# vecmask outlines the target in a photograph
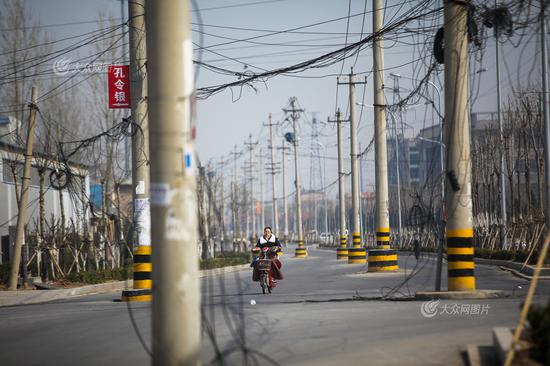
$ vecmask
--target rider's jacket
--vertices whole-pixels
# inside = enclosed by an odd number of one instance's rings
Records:
[[[273,234],[268,238],[270,239],[266,239],[262,234],[258,240],[256,246],[260,248],[276,246],[282,247],[278,239]]]

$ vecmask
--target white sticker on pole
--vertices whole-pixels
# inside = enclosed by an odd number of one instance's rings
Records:
[[[184,167],[184,171],[186,176],[194,176],[196,167],[195,166],[195,156],[194,145],[191,143],[184,145],[183,154]]]
[[[170,187],[168,183],[151,183],[150,189],[151,197],[151,206],[159,206],[164,207],[169,205],[171,196],[170,195]]]
[[[135,190],[137,191],[135,193],[139,195],[140,194],[144,194],[145,192],[145,182],[142,180],[140,180],[136,186]]]
[[[134,222],[139,246],[151,246],[151,226],[150,207],[150,203],[148,197],[143,199],[138,199],[134,200]]]
[[[191,97],[193,90],[194,79],[193,74],[193,63],[192,59],[193,51],[193,45],[191,39],[186,39],[183,43],[182,51],[183,53],[182,57],[183,61],[182,65],[184,74],[184,78],[183,82],[184,88],[184,96],[187,98]]]

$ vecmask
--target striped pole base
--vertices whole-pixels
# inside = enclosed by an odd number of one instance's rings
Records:
[[[377,249],[390,249],[390,228],[388,227],[386,228],[377,228],[376,233],[376,241]]]
[[[395,249],[388,249],[377,247],[378,248],[369,249],[368,254],[368,272],[389,271],[394,271],[399,269],[398,265],[397,250]]]
[[[346,247],[339,247],[336,252],[337,254],[337,260],[347,260],[348,258],[348,248]]]
[[[121,301],[152,301],[152,265],[151,246],[139,246],[134,252],[133,275],[133,285],[134,289],[125,291],[122,292]]]
[[[352,234],[353,248],[361,248],[361,235],[359,232],[355,232]]]
[[[337,260],[347,260],[348,258],[347,238],[347,236],[345,235],[341,235],[340,238],[340,246],[337,250]]]
[[[304,258],[308,256],[307,250],[302,239],[298,241],[298,246],[295,250],[295,257],[298,258]]]
[[[475,291],[476,285],[474,270],[474,258],[473,235],[473,229],[463,229],[461,230],[448,230],[447,234],[448,288],[449,291]]]
[[[367,263],[367,253],[365,248],[349,248],[348,251],[348,264],[362,264]]]

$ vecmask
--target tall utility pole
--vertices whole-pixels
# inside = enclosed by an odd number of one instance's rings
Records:
[[[502,151],[500,155],[500,172],[499,177],[500,183],[501,213],[500,234],[501,241],[500,246],[501,249],[506,249],[507,247],[506,229],[507,225],[506,198],[506,190],[505,175],[504,171],[505,167],[504,154],[504,143],[502,119],[501,107],[500,68],[500,61],[499,38],[500,34],[499,21],[498,18],[494,24],[496,61],[497,97],[497,116],[499,131],[499,140]],[[497,0],[495,0],[495,10],[497,7]]]
[[[237,151],[237,145],[234,145],[234,151],[230,154],[234,157],[233,172],[233,176],[231,193],[232,199],[232,212],[233,234],[233,250],[240,248],[239,241],[240,236],[240,232],[239,227],[240,223],[238,215],[238,201],[237,203],[238,195],[237,172],[237,161],[239,154]]]
[[[283,182],[282,186],[283,192],[283,200],[284,222],[284,232],[283,237],[285,246],[289,239],[289,230],[288,209],[287,188],[286,165],[286,154],[285,152],[287,148],[285,146],[285,141],[283,138],[282,143],[281,151],[282,165],[281,163],[282,171],[282,178]]]
[[[260,200],[259,198],[260,206],[260,214],[259,229],[262,233],[265,226],[265,221],[264,198],[264,175],[263,168],[264,170],[263,157],[263,148],[260,148],[258,169],[260,184]]]
[[[156,366],[200,365],[201,332],[200,291],[198,274],[196,169],[192,128],[193,80],[191,21],[189,2],[185,0],[146,1],[148,94],[150,123],[152,240],[156,243],[153,253],[153,278],[152,329],[152,364]]]
[[[16,290],[17,288],[21,259],[22,248],[25,241],[24,234],[24,230],[30,183],[33,155],[33,147],[35,136],[36,107],[37,92],[36,87],[32,85],[29,121],[29,128],[26,141],[26,149],[24,163],[24,169],[22,178],[16,228],[16,233],[14,251],[12,258],[9,279],[9,290]],[[23,278],[23,285],[24,287],[28,278]],[[25,262],[22,266],[26,266]]]
[[[376,204],[376,239],[377,247],[385,249],[390,249],[390,234],[388,200],[388,182],[387,159],[386,122],[384,87],[384,73],[383,42],[380,35],[374,39],[373,46],[374,68],[373,72],[374,94],[375,155],[375,182]],[[381,0],[374,0],[373,5],[373,30],[376,35],[382,28],[383,17]]]
[[[397,222],[398,226],[398,233],[397,237],[396,244],[399,247],[401,241],[402,229],[401,195],[401,187],[400,164],[400,159],[399,155],[400,145],[399,147],[400,141],[399,136],[397,128],[397,120],[395,114],[390,111],[388,111],[392,119],[393,125],[394,142],[395,146],[394,151],[395,151],[396,177],[395,175],[396,181],[397,205],[398,218]],[[393,95],[393,101],[394,105],[397,104],[400,99],[400,95],[399,78],[402,77],[398,74],[390,73],[394,80]],[[403,125],[401,109],[399,109],[399,121],[403,127]]]
[[[338,84],[343,85],[349,85],[350,129],[350,147],[351,169],[352,217],[352,235],[353,239],[352,244],[353,248],[360,248],[361,246],[360,202],[359,181],[358,149],[357,124],[355,109],[355,84],[364,84],[367,82],[355,82],[355,76],[353,73],[353,68],[351,68],[348,82],[342,82],[338,81]]]
[[[448,268],[448,291],[475,291],[473,233],[472,218],[470,144],[468,89],[468,61],[467,20],[470,1],[460,2],[446,2],[444,10],[444,36],[445,84],[445,132],[447,155],[447,173],[448,183],[446,188]]]
[[[224,252],[225,240],[226,240],[225,215],[224,180],[224,174],[225,162],[222,157],[219,162],[220,172],[220,179],[219,177],[220,183],[220,209],[219,207],[220,215],[220,236],[219,234],[220,240],[220,248],[221,252]]]
[[[133,290],[122,291],[122,301],[150,301],[152,292],[151,233],[151,225],[149,191],[150,187],[149,164],[149,127],[147,111],[147,86],[145,18],[144,14],[145,0],[128,1],[130,54],[131,107],[132,125],[132,175],[133,221],[134,233],[131,238],[134,253],[133,274]]]
[[[258,142],[252,142],[252,134],[249,134],[248,142],[244,142],[249,151],[249,165],[248,169],[250,176],[250,198],[251,220],[252,220],[251,224],[251,228],[250,237],[254,240],[256,233],[256,204],[254,196],[254,186],[253,182],[255,178],[254,177],[254,170],[253,151]]]
[[[337,250],[337,259],[348,259],[346,224],[345,190],[345,175],[344,166],[343,147],[342,128],[341,124],[345,121],[341,121],[341,113],[339,108],[337,109],[335,121],[328,121],[331,122],[335,122],[337,126],[337,140],[338,162],[338,183],[339,205],[340,239],[340,246]]]
[[[286,113],[290,113],[292,121],[293,131],[294,137],[292,142],[294,146],[295,174],[296,204],[296,223],[297,239],[298,245],[295,251],[295,256],[301,258],[308,256],[307,249],[304,243],[302,215],[300,180],[300,173],[299,156],[298,152],[299,148],[298,139],[298,133],[297,122],[299,117],[299,113],[305,110],[296,108],[296,97],[292,97],[290,100],[290,109],[282,109]]]
[[[269,126],[270,141],[270,157],[271,159],[270,170],[272,178],[272,215],[274,230],[275,235],[279,235],[278,215],[278,211],[276,195],[276,177],[275,179],[276,172],[276,168],[274,150],[274,146],[273,133],[272,128],[274,124],[272,122],[272,116],[269,112],[269,123],[265,125]]]
[[[390,271],[398,269],[397,254],[396,249],[390,249],[390,232],[388,202],[388,181],[386,127],[387,127],[386,114],[386,108],[384,90],[384,69],[383,38],[380,33],[383,28],[384,9],[382,0],[373,0],[373,33],[375,36],[373,40],[373,82],[374,90],[375,160],[375,184],[376,202],[375,223],[376,249],[369,251],[369,271]]]
[[[550,232],[550,123],[549,100],[548,77],[547,69],[548,61],[546,38],[546,24],[545,13],[548,2],[547,0],[541,0],[540,3],[541,10],[540,14],[541,44],[542,86],[542,98],[543,120],[545,139],[545,168],[546,188],[545,192],[546,196],[546,224],[547,232]]]

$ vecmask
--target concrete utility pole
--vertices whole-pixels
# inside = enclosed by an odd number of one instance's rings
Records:
[[[221,252],[224,252],[225,241],[226,237],[225,218],[225,209],[224,186],[224,176],[225,162],[222,157],[219,162],[220,172],[220,212],[220,248]]]
[[[384,249],[390,249],[390,231],[388,202],[389,198],[388,193],[387,147],[386,132],[386,110],[384,90],[384,72],[383,43],[381,36],[374,38],[373,47],[373,52],[374,64],[373,68],[374,102],[375,148],[375,186],[376,200],[375,204],[376,208],[376,239],[377,247]],[[376,35],[382,29],[383,23],[383,9],[381,0],[374,0],[373,5],[373,31]]]
[[[395,146],[396,176],[397,209],[398,213],[398,230],[396,244],[399,248],[401,242],[402,228],[402,221],[401,198],[401,187],[400,164],[399,149],[400,151],[399,142],[399,137],[397,127],[397,120],[394,113],[388,111],[392,119],[393,124],[394,142]],[[394,86],[393,91],[394,96],[393,100],[395,105],[400,99],[400,94],[399,79],[401,75],[393,73],[390,73],[394,80]],[[402,114],[400,108],[399,113],[399,122],[402,123]]]
[[[285,152],[287,148],[285,146],[285,141],[283,138],[282,143],[281,151],[282,165],[282,174],[283,186],[282,184],[283,192],[283,199],[284,221],[284,235],[283,237],[285,245],[288,243],[289,237],[289,231],[288,208],[287,188],[286,167],[286,156]]]
[[[263,169],[264,169],[263,157],[262,153],[264,148],[260,148],[259,159],[259,164],[258,168],[260,183],[260,200],[259,198],[260,206],[260,220],[259,231],[263,233],[263,228],[266,226],[265,223],[264,196],[264,173]]]
[[[460,2],[445,2],[444,15],[445,30],[444,35],[445,85],[445,132],[447,155],[447,173],[448,182],[446,190],[448,266],[448,291],[475,291],[473,234],[472,217],[470,147],[469,112],[468,97],[467,18],[470,1]]]
[[[206,200],[206,176],[205,167],[199,163],[198,169],[199,175],[199,183],[197,189],[199,224],[199,229],[202,252],[201,255],[201,259],[205,260],[209,258],[209,229],[207,213]]]
[[[279,235],[278,215],[278,211],[276,195],[276,179],[275,177],[276,173],[276,169],[274,151],[274,146],[273,133],[272,128],[274,124],[272,122],[272,117],[271,112],[268,117],[269,119],[269,123],[265,125],[269,126],[270,142],[270,152],[271,162],[270,167],[272,179],[272,214],[274,229],[275,236]]]
[[[233,250],[234,250],[240,247],[238,244],[240,236],[238,212],[238,205],[237,200],[238,196],[237,173],[237,161],[239,154],[237,151],[237,145],[234,145],[234,152],[230,153],[232,154],[234,159],[232,188],[231,192],[232,198],[232,211],[233,233]]]
[[[388,180],[386,126],[387,126],[386,115],[386,108],[384,90],[384,71],[383,38],[380,33],[383,28],[384,9],[382,0],[373,0],[373,34],[375,34],[373,41],[373,82],[374,90],[375,160],[375,176],[376,210],[375,217],[376,221],[375,228],[376,244],[377,248],[369,251],[369,260],[368,258],[369,271],[392,271],[398,269],[397,254],[396,249],[390,249],[390,232],[388,202]]]
[[[495,41],[496,65],[497,97],[497,116],[499,131],[499,140],[502,151],[500,155],[500,171],[499,178],[500,182],[501,214],[500,235],[501,239],[500,248],[503,249],[507,248],[506,228],[507,226],[506,197],[506,186],[504,168],[505,170],[504,151],[504,143],[502,119],[501,107],[500,62],[499,38],[500,34],[499,23],[499,19],[494,23]],[[495,0],[495,10],[497,7],[497,0]]]
[[[337,250],[337,259],[348,259],[347,241],[346,224],[345,190],[345,175],[344,166],[343,147],[342,128],[341,124],[345,121],[341,121],[341,113],[339,107],[336,113],[336,120],[334,121],[329,120],[329,122],[335,122],[337,126],[338,174],[338,183],[339,205],[340,239],[340,246]]]
[[[545,192],[546,196],[546,224],[547,232],[550,232],[550,123],[549,100],[548,75],[547,69],[548,61],[546,38],[546,26],[545,13],[548,1],[546,0],[541,0],[540,3],[541,11],[540,15],[541,49],[542,79],[542,98],[543,120],[545,139],[545,174],[546,188]]]
[[[282,109],[286,113],[290,113],[293,129],[294,138],[292,142],[294,146],[295,174],[296,204],[296,223],[297,239],[298,245],[295,251],[295,256],[301,258],[308,256],[307,249],[304,243],[302,215],[301,195],[300,184],[300,173],[299,156],[298,149],[299,151],[298,137],[297,133],[298,133],[297,123],[300,112],[304,112],[304,109],[300,109],[296,108],[296,97],[292,97],[290,100],[290,109]]]
[[[122,292],[122,301],[150,301],[152,296],[151,225],[149,193],[150,186],[149,169],[149,127],[147,111],[147,85],[145,23],[145,0],[128,1],[130,53],[131,107],[132,125],[132,174],[133,222],[134,232],[131,237],[134,254],[133,273],[133,290]]]
[[[258,142],[252,142],[252,134],[249,134],[248,142],[244,142],[249,151],[249,163],[250,185],[250,197],[251,221],[252,219],[251,225],[251,229],[250,236],[254,241],[256,233],[256,204],[254,196],[254,186],[253,182],[255,178],[254,177],[254,170],[253,151]]]
[[[348,82],[338,82],[338,84],[345,85],[349,85],[349,96],[350,118],[350,153],[351,163],[352,207],[352,226],[353,248],[362,248],[361,237],[360,199],[359,184],[359,171],[357,147],[358,146],[357,131],[357,124],[355,108],[356,107],[355,98],[355,84],[366,84],[366,82],[355,82],[353,72],[353,68],[351,68]]]
[[[21,259],[22,248],[25,244],[24,231],[26,216],[26,211],[28,202],[29,188],[31,178],[31,174],[33,155],[33,150],[36,115],[37,105],[36,107],[37,92],[36,87],[32,85],[29,121],[29,128],[26,143],[26,149],[24,163],[24,169],[22,179],[16,228],[16,233],[14,249],[10,270],[9,281],[9,290],[16,290],[18,282]],[[24,287],[28,278],[23,278],[23,285]],[[26,266],[25,262],[22,266]]]
[[[150,124],[152,239],[155,243],[153,254],[153,278],[152,331],[152,364],[156,366],[200,365],[201,335],[200,290],[198,276],[196,168],[192,127],[192,110],[194,87],[192,58],[191,15],[189,4],[186,0],[146,1],[148,93]]]

